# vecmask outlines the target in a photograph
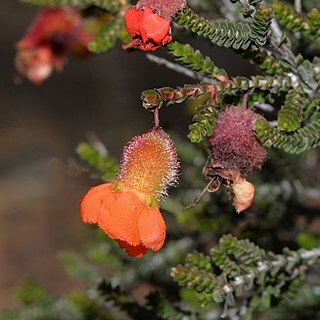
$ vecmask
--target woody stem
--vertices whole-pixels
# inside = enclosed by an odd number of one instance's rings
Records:
[[[242,104],[242,108],[245,109],[247,108],[248,98],[249,94],[250,93],[246,92],[243,97]]]
[[[154,128],[157,129],[160,127],[159,111],[159,108],[156,108],[154,111]]]

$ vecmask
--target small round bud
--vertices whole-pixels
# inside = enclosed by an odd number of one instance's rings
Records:
[[[213,133],[208,139],[211,157],[213,163],[219,163],[222,167],[226,169],[239,171],[244,176],[256,170],[261,169],[261,165],[265,161],[267,154],[266,150],[255,136],[253,132],[253,128],[256,121],[264,118],[250,109],[246,109],[234,106],[229,106],[223,111],[219,113],[219,117],[216,123]]]

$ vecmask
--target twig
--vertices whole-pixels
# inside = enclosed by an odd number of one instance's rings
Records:
[[[154,113],[154,127],[155,129],[159,129],[160,125],[159,112],[159,108],[155,108]]]
[[[301,0],[295,0],[294,2],[295,10],[299,13],[301,13],[302,8],[301,4]]]
[[[163,58],[148,53],[146,56],[148,60],[157,64],[161,66],[164,66],[171,70],[184,75],[190,78],[205,82],[206,83],[213,84],[217,84],[217,80],[206,77],[198,74],[188,69],[187,68],[175,63],[173,63]]]

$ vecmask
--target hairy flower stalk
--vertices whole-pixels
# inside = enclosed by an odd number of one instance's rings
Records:
[[[42,10],[31,24],[26,34],[17,44],[17,53],[15,61],[16,69],[21,75],[26,77],[32,82],[36,84],[40,84],[52,74],[53,69],[61,70],[65,63],[65,55],[69,50],[76,55],[83,55],[87,53],[87,45],[92,39],[95,32],[86,27],[79,11],[72,7],[64,7],[62,8],[52,8]]]
[[[175,0],[171,1],[167,0],[140,0],[136,5],[128,10],[125,16],[126,26],[128,32],[131,38],[131,42],[127,45],[122,46],[125,50],[132,47],[136,47],[144,51],[153,51],[159,48],[159,47],[168,43],[172,40],[170,24],[172,20],[180,10],[182,10],[186,5],[185,0]]]
[[[146,254],[150,248],[154,252],[160,250],[164,243],[166,234],[166,226],[159,209],[158,200],[165,195],[168,187],[176,182],[178,173],[179,163],[175,148],[169,136],[160,128],[156,128],[142,135],[134,137],[124,149],[119,171],[118,178],[109,183],[106,183],[90,189],[86,196],[81,200],[81,217],[83,222],[96,224],[111,238],[116,240],[121,248],[124,248],[129,255],[138,258]]]
[[[255,136],[252,130],[256,121],[263,118],[250,109],[242,108],[234,106],[229,106],[219,114],[213,133],[208,140],[210,151],[211,162],[206,168],[205,174],[215,179],[219,179],[226,184],[233,197],[233,203],[238,213],[239,213],[250,207],[253,201],[254,193],[254,188],[252,184],[244,179],[245,176],[255,171],[260,169],[267,156],[266,150]]]

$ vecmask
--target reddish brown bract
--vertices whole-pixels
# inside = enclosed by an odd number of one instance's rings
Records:
[[[186,1],[184,0],[139,0],[137,4],[137,9],[148,7],[150,8],[156,13],[167,20],[170,21],[174,18],[179,11],[183,10],[186,6]]]
[[[265,161],[267,154],[265,149],[255,136],[252,129],[254,124],[261,116],[249,109],[240,108],[235,106],[230,106],[220,113],[214,130],[212,135],[209,139],[210,152],[213,163],[219,163],[221,166],[230,170],[237,170],[244,176],[256,170],[260,169],[263,162]]]

